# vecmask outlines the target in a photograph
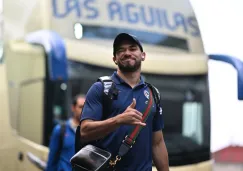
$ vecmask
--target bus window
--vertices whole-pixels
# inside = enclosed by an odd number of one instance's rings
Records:
[[[199,102],[187,102],[183,104],[183,116],[182,114],[183,119],[182,126],[182,135],[190,138],[196,142],[198,143],[196,144],[202,145],[203,141],[202,133],[202,104]]]
[[[100,26],[82,25],[83,31],[82,29],[83,38],[96,39],[100,39],[105,40],[103,39],[108,39],[112,40],[116,35],[122,32],[130,33],[131,34],[135,35],[142,40],[139,40],[144,44],[152,45],[157,46],[162,46],[180,49],[182,50],[189,51],[189,47],[188,44],[187,39],[185,39],[177,37],[159,33],[156,33],[138,30],[132,29],[118,28],[114,27]]]
[[[158,88],[161,94],[161,99],[162,103],[164,124],[164,130],[163,130],[165,142],[166,143],[169,155],[169,162],[171,166],[185,165],[209,160],[210,146],[210,141],[209,137],[210,133],[210,127],[205,125],[207,125],[211,116],[208,111],[209,105],[209,97],[208,92],[207,79],[206,75],[190,76],[174,76],[156,75],[148,74],[144,73],[146,80]]]
[[[68,93],[67,87],[67,83],[61,80],[51,81],[46,79],[45,84],[45,91],[46,89],[44,104],[45,108],[44,110],[45,120],[44,125],[43,144],[46,146],[50,145],[49,144],[50,138],[51,136],[52,130],[55,126],[57,124],[67,119],[69,114],[68,111],[67,95]]]
[[[62,98],[65,97],[66,97],[67,84],[63,82],[53,82],[53,102],[52,107],[53,117],[54,121],[53,119],[54,124],[60,123],[62,120],[66,120],[67,118],[67,113],[66,98]]]
[[[67,82],[61,81],[47,81],[45,86],[47,91],[46,94],[48,97],[45,101],[45,115],[46,121],[45,119],[44,136],[44,146],[48,146],[49,144],[51,133],[55,125],[66,119],[71,116],[71,112],[70,107],[72,100],[72,98],[78,94],[85,95],[89,89],[92,84],[96,81],[98,77],[105,75],[111,75],[113,71],[108,69],[102,72],[100,67],[93,66],[86,64],[81,63],[74,61],[68,61],[68,72],[69,78]]]
[[[69,78],[70,78],[68,82],[69,92],[69,98],[70,98],[78,94],[82,94],[85,95],[93,83],[100,77],[106,75],[110,75],[112,74],[114,70],[106,68],[107,69],[104,69],[101,67],[90,65],[74,61],[69,60],[68,63],[68,70]]]

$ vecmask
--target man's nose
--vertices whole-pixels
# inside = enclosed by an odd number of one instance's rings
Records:
[[[129,56],[131,55],[131,51],[128,49],[126,49],[124,53],[124,55]]]

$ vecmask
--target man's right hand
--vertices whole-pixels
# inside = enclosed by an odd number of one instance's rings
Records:
[[[146,124],[142,122],[142,113],[141,113],[135,109],[136,104],[136,100],[134,98],[133,101],[127,108],[123,113],[119,114],[116,116],[105,120],[99,121],[95,121],[87,119],[82,121],[80,132],[81,136],[81,139],[85,142],[89,142],[95,140],[97,140],[106,136],[122,125],[133,125],[146,126]]]
[[[137,125],[146,126],[146,123],[141,122],[143,114],[139,112],[139,111],[135,109],[136,103],[136,99],[135,101],[134,97],[132,102],[123,113],[116,116],[117,123],[120,125],[125,125],[123,124],[130,125]]]

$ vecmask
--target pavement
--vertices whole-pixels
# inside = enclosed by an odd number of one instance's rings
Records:
[[[243,171],[243,163],[241,164],[224,163],[223,163],[215,163],[213,167],[213,171]]]
[[[243,171],[243,163],[241,164],[225,163],[214,163],[213,168],[213,170],[211,171]],[[153,171],[156,171],[156,169],[157,168],[153,167]]]

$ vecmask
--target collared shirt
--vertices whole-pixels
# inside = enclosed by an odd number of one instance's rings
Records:
[[[155,104],[153,104],[151,113],[148,118],[146,122],[146,126],[142,129],[137,138],[136,142],[130,150],[122,159],[118,165],[118,170],[127,171],[152,171],[152,136],[153,132],[157,131],[162,130],[163,126],[163,122],[162,115],[156,114],[156,109]],[[150,92],[148,87],[141,76],[140,83],[133,88],[120,78],[116,72],[112,75],[113,82],[114,81],[119,92],[117,100],[114,100],[112,106],[111,113],[108,114],[108,117],[113,117],[120,114],[124,112],[128,106],[132,103],[132,99],[135,98],[136,100],[136,110],[143,112],[147,106],[146,104],[148,101],[148,96]],[[81,121],[88,119],[98,121],[102,119],[103,104],[102,103],[103,88],[101,82],[95,82],[91,87],[88,92],[86,96],[86,102],[84,106],[81,118]],[[121,126],[104,138],[94,143],[93,144],[111,152],[114,156],[117,154],[120,146],[125,136],[126,136],[134,126],[126,125]]]
[[[69,123],[70,127],[73,131],[75,134],[76,132],[77,126],[74,122],[73,119],[69,119]]]

